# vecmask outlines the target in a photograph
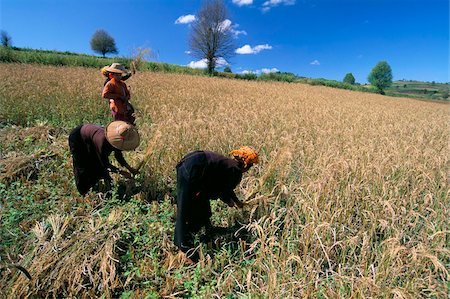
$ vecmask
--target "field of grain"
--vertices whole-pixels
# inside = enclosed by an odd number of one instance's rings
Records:
[[[254,82],[176,74],[140,72],[128,80],[142,141],[137,151],[125,155],[136,166],[150,149],[151,154],[136,181],[132,198],[105,198],[100,194],[90,193],[84,197],[78,196],[73,181],[67,139],[70,129],[81,123],[107,124],[110,118],[107,105],[101,98],[103,79],[98,69],[2,64],[0,70],[0,136],[0,196],[0,265],[19,264],[28,270],[32,278],[11,267],[0,272],[0,285],[5,298],[41,297],[172,298],[182,297],[229,298],[445,298],[449,290],[449,198],[448,177],[449,155],[449,105],[299,84]],[[241,228],[235,235],[222,236],[215,244],[201,244],[202,258],[197,265],[188,265],[172,243],[174,225],[175,165],[182,156],[193,150],[206,149],[224,154],[241,145],[249,145],[259,150],[261,163],[245,174],[236,194],[248,203],[243,210],[231,209],[219,201],[213,201],[213,223],[219,226]]]

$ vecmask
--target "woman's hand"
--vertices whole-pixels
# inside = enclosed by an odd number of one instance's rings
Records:
[[[235,206],[235,202],[232,200],[229,201],[225,203],[230,207],[234,207]]]
[[[132,174],[126,171],[122,170],[120,170],[119,173],[120,174],[126,178],[130,179],[132,178]]]
[[[237,199],[235,199],[233,200],[234,206],[236,206],[237,208],[241,208],[241,210],[244,206],[244,203]]]
[[[135,175],[139,174],[139,170],[135,168],[131,167],[129,167],[128,170],[134,175]]]

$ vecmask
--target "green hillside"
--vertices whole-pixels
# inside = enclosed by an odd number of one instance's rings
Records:
[[[390,88],[387,89],[387,94],[394,95],[399,95],[407,97],[416,97],[435,100],[449,100],[449,83],[424,82],[409,80],[401,80],[399,81],[395,81]]]

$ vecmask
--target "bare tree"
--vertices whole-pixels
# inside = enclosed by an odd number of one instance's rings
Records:
[[[146,61],[153,58],[157,57],[157,53],[150,48],[140,47],[133,49],[132,57],[132,61],[130,67],[133,74],[143,69],[144,66]]]
[[[101,54],[104,58],[106,53],[110,53],[114,54],[118,52],[115,43],[114,39],[104,30],[97,30],[93,35],[90,42],[91,48],[94,51]]]
[[[11,47],[12,45],[12,39],[6,31],[2,30],[1,29],[0,36],[0,41],[2,46],[7,47]]]
[[[208,73],[212,74],[216,66],[219,59],[227,59],[234,55],[234,41],[230,25],[231,23],[228,19],[228,12],[222,0],[206,0],[200,9],[191,27],[191,32],[189,42],[189,47],[192,55],[199,59],[206,59]]]

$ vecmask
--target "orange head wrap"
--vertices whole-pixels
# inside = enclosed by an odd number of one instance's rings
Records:
[[[245,167],[253,165],[258,163],[258,153],[253,149],[247,146],[244,146],[236,150],[231,151],[230,153],[235,159],[240,160],[243,162]]]

